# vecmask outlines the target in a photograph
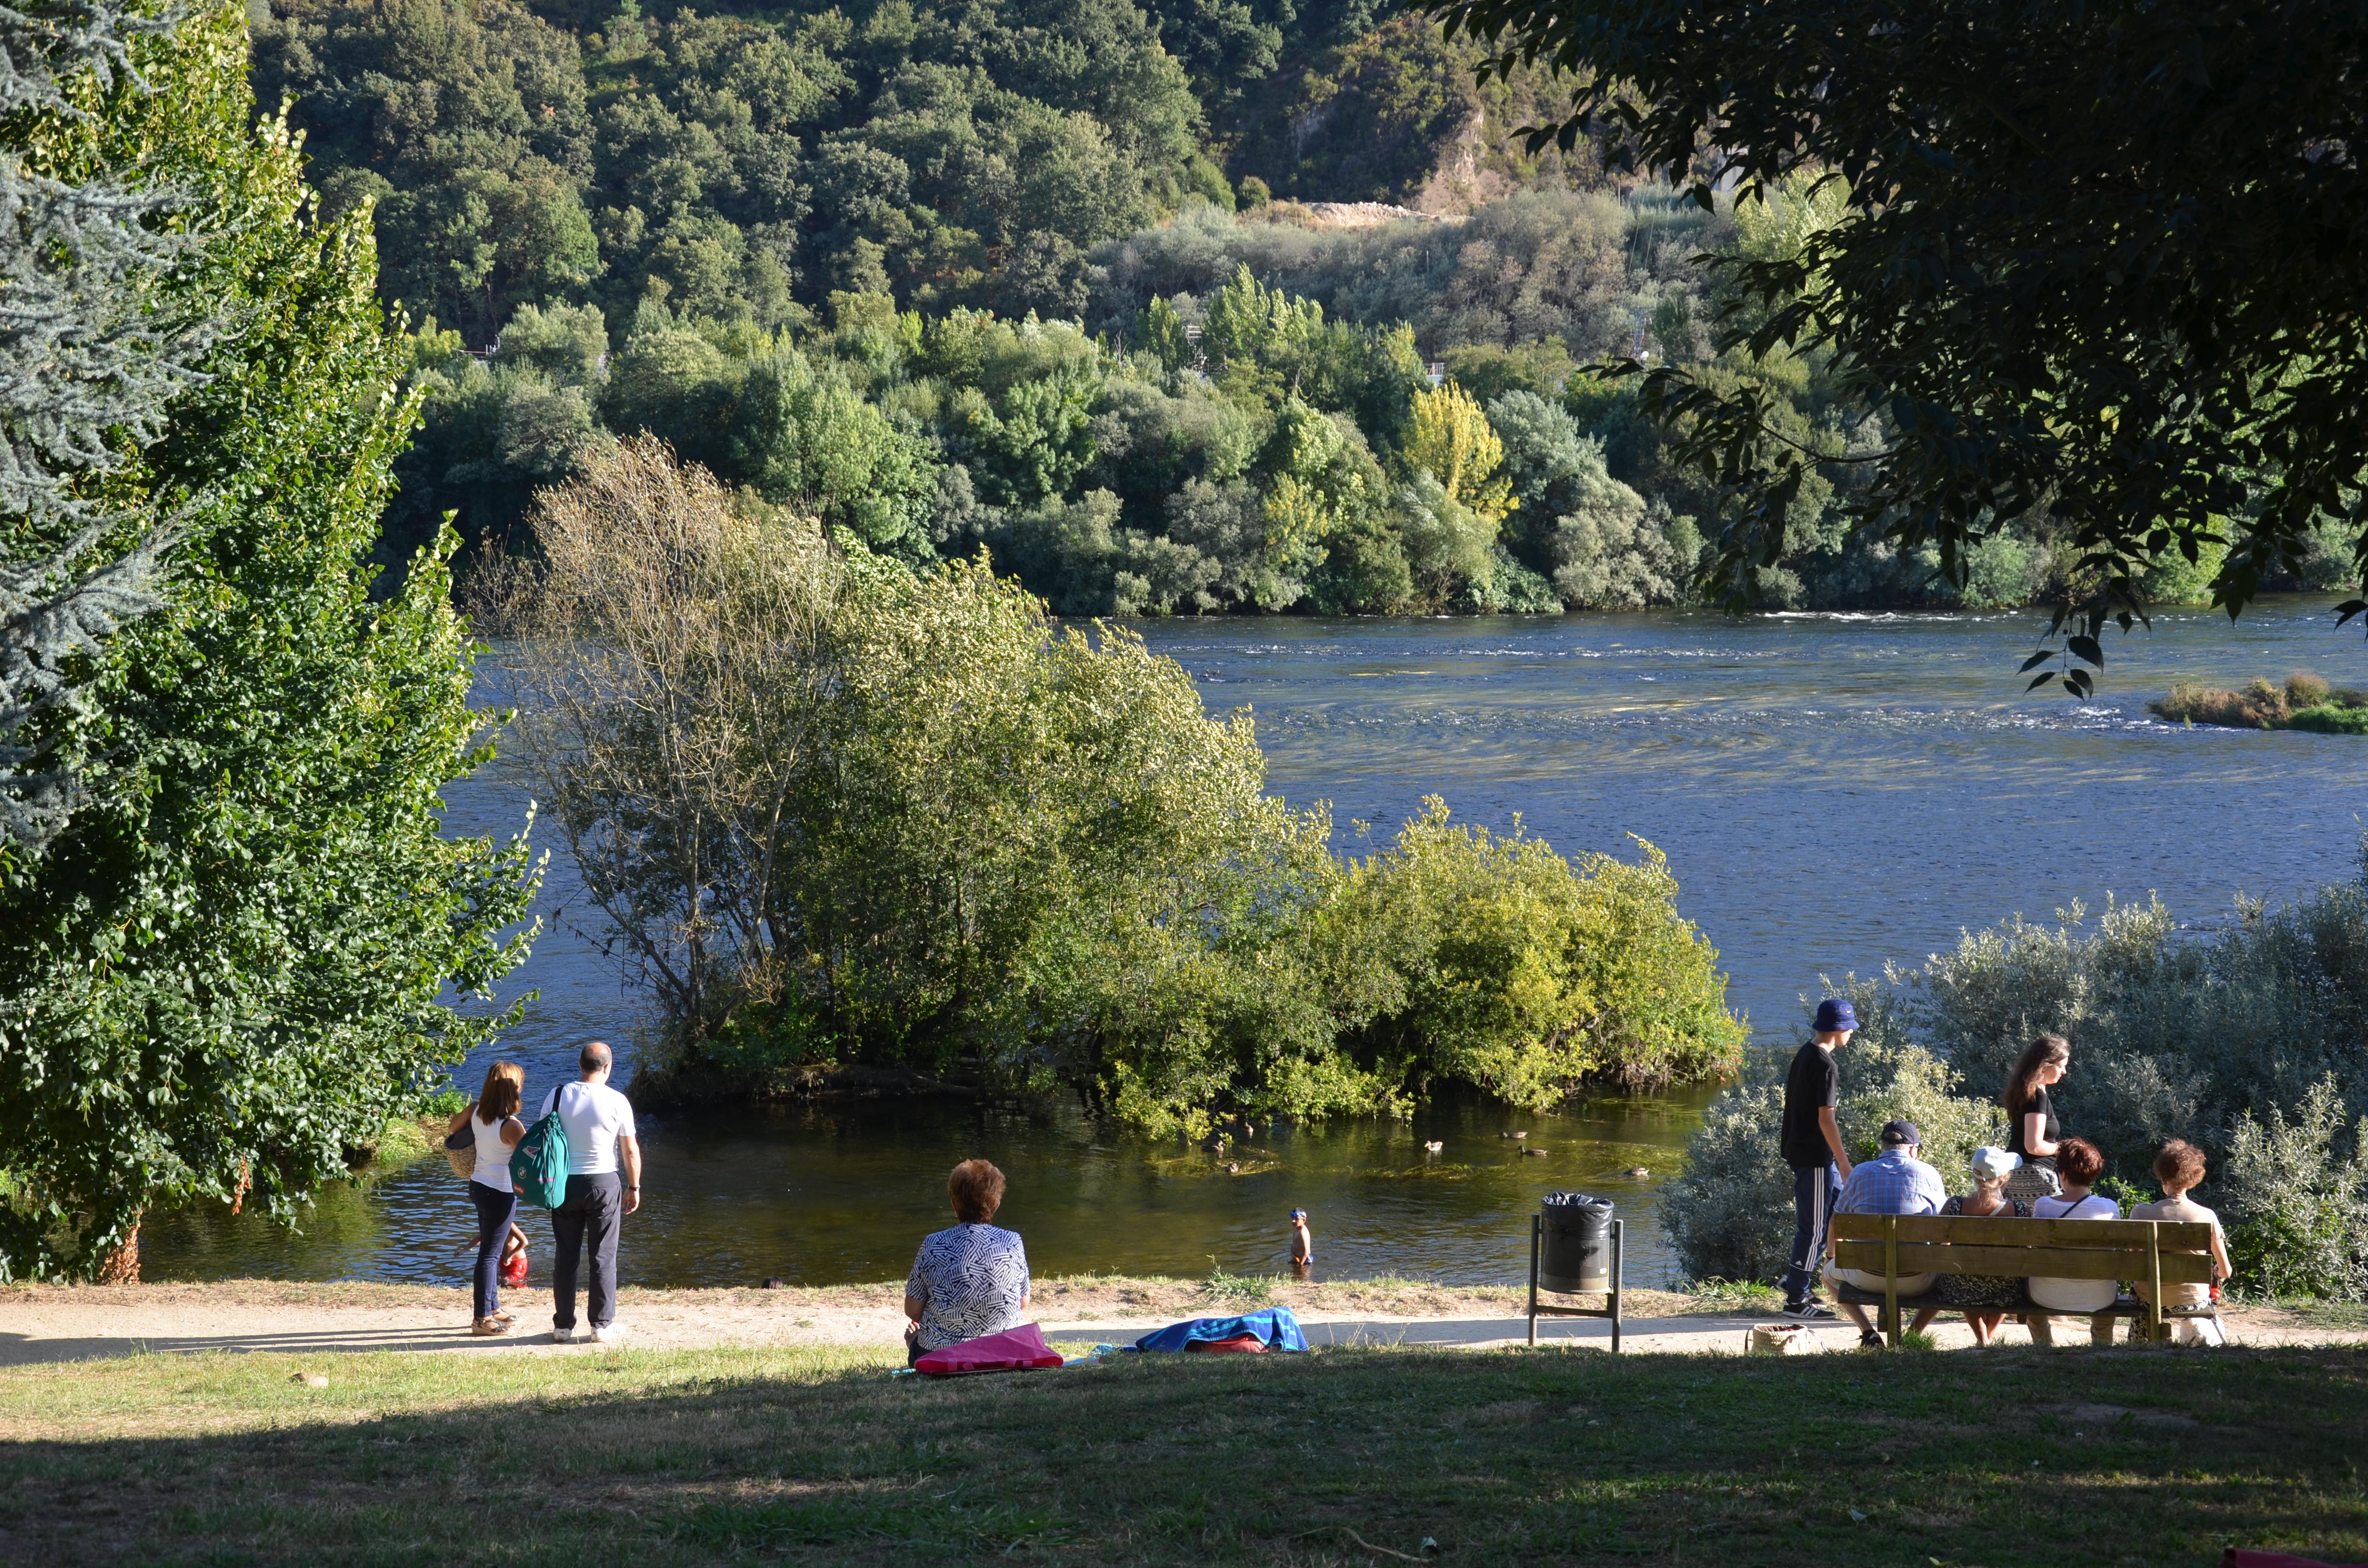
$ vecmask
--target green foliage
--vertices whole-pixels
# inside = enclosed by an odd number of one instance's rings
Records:
[[[2231,1131],[2226,1173],[2232,1264],[2250,1287],[2273,1297],[2311,1296],[2350,1301],[2368,1296],[2368,1117],[2347,1128],[2343,1096],[2331,1074],[2310,1087],[2290,1116],[2272,1106],[2265,1122],[2245,1111]]]
[[[2368,733],[2368,691],[2333,688],[2324,678],[2309,672],[2295,672],[2283,686],[2258,678],[2239,693],[2191,682],[2175,682],[2166,696],[2148,702],[2148,710],[2166,721],[2250,729],[2299,729],[2328,733]]]
[[[1911,558],[1934,546],[1941,580],[1964,588],[1970,548],[2007,526],[2044,514],[2078,559],[2034,667],[2060,655],[2065,687],[2089,691],[2106,623],[2130,628],[2145,603],[2146,575],[2173,555],[2200,571],[2203,551],[2236,536],[2211,578],[2212,601],[2238,612],[2270,577],[2299,575],[2330,521],[2368,551],[2361,452],[2368,448],[2368,332],[2349,312],[2361,286],[2352,256],[2296,280],[2288,259],[2368,212],[2368,179],[2326,167],[2317,149],[2349,135],[2368,30],[2358,17],[2191,4],[2024,8],[2010,14],[1944,3],[1904,26],[1888,5],[1782,4],[1705,16],[1690,4],[1542,6],[1531,0],[1450,0],[1435,12],[1508,74],[1549,59],[1572,75],[1563,141],[1615,123],[1625,165],[1665,171],[1698,202],[1801,199],[1806,221],[1773,222],[1720,267],[1735,295],[1718,323],[1716,347],[1759,360],[1785,353],[1815,358],[1844,404],[1879,415],[1882,430],[1843,508],[1852,524]],[[1675,431],[1679,451],[1724,496],[1708,577],[1737,609],[1791,546],[1793,504],[1838,452],[1783,432],[1766,386],[1717,387],[1682,364],[1635,365],[1645,410]],[[1816,69],[1802,70],[1803,38],[1834,40]],[[2141,165],[2160,177],[2119,180]]]
[[[1610,1081],[1635,1090],[1726,1073],[1736,1061],[1743,1031],[1725,1008],[1715,953],[1675,911],[1676,885],[1659,851],[1638,841],[1645,858],[1637,866],[1591,855],[1576,866],[1519,829],[1503,837],[1450,820],[1445,801],[1431,796],[1388,848],[1354,866],[1326,935],[1340,950],[1387,971],[1371,983],[1378,1010],[1359,1033],[1358,1055],[1391,1082],[1418,1093],[1434,1078],[1472,1084],[1507,1103],[1542,1109],[1585,1083]]]
[[[203,10],[132,47],[153,93],[116,92],[97,114],[60,130],[77,157],[131,159],[182,190],[199,245],[178,283],[248,324],[201,361],[206,381],[171,404],[166,437],[125,476],[165,504],[193,503],[165,605],[108,648],[58,746],[85,767],[89,801],[44,861],[9,867],[0,898],[10,1023],[0,1042],[1,1273],[11,1278],[122,1272],[144,1207],[167,1199],[238,1197],[290,1219],[393,1118],[413,1114],[450,1063],[500,1023],[447,1002],[479,995],[522,957],[533,874],[523,846],[443,835],[438,789],[480,761],[466,632],[449,603],[449,536],[414,559],[399,588],[374,599],[369,551],[412,408],[392,393],[405,351],[381,326],[369,227],[359,211],[317,222],[284,130],[253,119],[241,12]]]
[[[541,503],[541,559],[510,562],[493,581],[535,673],[538,720],[526,731],[556,815],[631,966],[665,1005],[672,1074],[684,1091],[764,1085],[777,1070],[812,1061],[982,1067],[1005,1089],[1039,1096],[1064,1091],[1147,1131],[1204,1132],[1214,1117],[1299,1118],[1402,1108],[1452,1081],[1535,1108],[1593,1082],[1644,1087],[1727,1070],[1740,1040],[1710,947],[1675,911],[1675,881],[1649,845],[1635,866],[1592,855],[1575,866],[1520,832],[1501,839],[1452,824],[1436,801],[1383,852],[1351,865],[1330,853],[1327,817],[1269,798],[1249,715],[1210,720],[1188,675],[1118,627],[1056,627],[1042,602],[979,562],[951,562],[916,575],[721,485],[637,437]],[[1150,565],[1108,493],[1091,493],[1014,535],[1070,570],[1100,560],[1110,574],[1065,591],[1131,596]]]

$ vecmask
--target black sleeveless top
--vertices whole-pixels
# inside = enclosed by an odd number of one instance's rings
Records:
[[[2009,1151],[2031,1160],[2053,1164],[2053,1156],[2032,1156],[2026,1145],[2027,1116],[2035,1111],[2044,1118],[2043,1139],[2052,1144],[2061,1142],[2060,1125],[2047,1088],[2041,1085],[2033,1089],[2023,1108],[2023,1113],[2011,1118]]]

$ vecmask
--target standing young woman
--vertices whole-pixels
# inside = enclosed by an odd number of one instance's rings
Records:
[[[458,1132],[464,1122],[472,1128],[475,1142],[475,1165],[468,1186],[478,1217],[479,1241],[474,1274],[473,1335],[496,1335],[509,1333],[513,1320],[498,1307],[502,1251],[510,1233],[518,1201],[508,1168],[510,1156],[526,1131],[518,1114],[522,1102],[524,1076],[522,1068],[514,1062],[498,1062],[489,1068],[476,1103],[454,1116],[450,1131]]]
[[[2067,1074],[2070,1045],[2061,1035],[2043,1034],[2023,1050],[2009,1073],[2003,1097],[2009,1121],[2009,1152],[2020,1157],[2021,1166],[2007,1187],[2007,1197],[2026,1200],[2058,1190],[2057,1160],[2063,1133],[2050,1091]]]

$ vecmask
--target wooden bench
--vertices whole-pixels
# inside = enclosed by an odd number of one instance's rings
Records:
[[[2212,1227],[2207,1222],[1997,1217],[1908,1216],[1838,1213],[1831,1220],[1835,1266],[1884,1278],[1881,1292],[1839,1284],[1839,1300],[1881,1308],[1881,1331],[1891,1348],[1898,1346],[1901,1308],[1959,1311],[1927,1295],[1901,1296],[1899,1279],[1927,1273],[2126,1281],[2144,1286],[2144,1300],[2118,1297],[2114,1305],[2091,1314],[2051,1311],[2032,1303],[2021,1310],[1998,1309],[2034,1326],[2034,1338],[2044,1339],[2044,1318],[2084,1315],[2101,1322],[2107,1337],[2114,1316],[2144,1318],[2148,1339],[2167,1338],[2169,1317],[2213,1315],[2211,1307],[2164,1308],[2165,1286],[2210,1283]]]

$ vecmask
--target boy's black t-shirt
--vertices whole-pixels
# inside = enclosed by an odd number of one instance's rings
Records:
[[[1820,1108],[1839,1105],[1839,1072],[1831,1053],[1812,1041],[1803,1044],[1793,1062],[1787,1075],[1780,1144],[1781,1154],[1787,1164],[1799,1170],[1831,1163],[1832,1155],[1816,1115]]]

